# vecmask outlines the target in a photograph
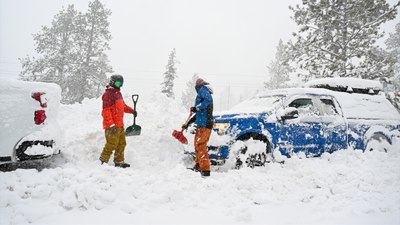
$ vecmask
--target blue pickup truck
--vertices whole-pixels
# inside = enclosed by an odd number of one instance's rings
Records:
[[[269,91],[260,94],[235,106],[229,111],[218,113],[214,116],[215,122],[213,132],[208,146],[211,165],[222,165],[229,161],[234,161],[237,168],[244,166],[252,167],[257,166],[262,166],[266,163],[280,156],[290,157],[294,154],[303,154],[307,157],[319,156],[324,153],[331,153],[338,150],[351,148],[357,150],[380,150],[385,151],[391,147],[400,135],[400,114],[392,104],[388,101],[380,90],[381,86],[379,82],[350,78],[334,78],[330,79],[323,79],[311,82],[304,88],[292,88]]]

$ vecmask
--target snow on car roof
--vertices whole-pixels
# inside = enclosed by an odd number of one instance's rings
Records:
[[[349,118],[370,119],[383,119],[392,120],[390,119],[399,120],[400,118],[400,114],[396,109],[386,98],[382,92],[382,94],[374,95],[333,91],[329,90],[320,88],[290,88],[286,89],[275,90],[268,93],[270,95],[277,95],[281,94],[292,95],[299,94],[322,95],[327,95],[334,96],[338,101],[342,108],[343,113],[345,117]]]
[[[347,88],[349,87],[353,89],[367,89],[378,90],[382,90],[383,86],[382,85],[379,81],[360,79],[361,78],[340,77],[342,78],[323,78],[314,80],[307,82],[304,86],[307,88],[328,86],[329,87],[342,87]]]
[[[344,115],[348,118],[373,119],[400,119],[400,115],[393,105],[385,98],[384,94],[379,94],[383,87],[379,81],[361,79],[359,78],[323,78],[310,81],[305,84],[305,87],[324,88],[332,89],[331,94],[337,98],[343,110]]]
[[[53,93],[54,91],[56,95],[59,92],[61,92],[60,86],[54,83],[37,82],[29,81],[23,81],[11,78],[8,78],[0,77],[0,87],[2,91],[4,91],[10,88],[16,88],[22,90],[28,90],[30,91],[34,90],[43,91],[47,91]]]
[[[285,89],[281,89],[265,91],[258,94],[253,97],[238,104],[228,110],[220,111],[215,113],[215,115],[232,114],[248,114],[265,112],[269,112],[275,108],[280,102],[279,99],[284,99],[287,95],[302,94],[314,94],[325,95],[330,93],[330,90],[311,88],[287,88]]]
[[[345,117],[349,118],[368,119],[375,119],[396,120],[400,120],[400,114],[396,109],[386,98],[383,94],[373,95],[353,93],[339,92],[332,91],[342,108]]]
[[[286,88],[282,89],[270,90],[262,92],[255,96],[255,98],[258,98],[266,96],[274,96],[281,95],[285,96],[297,94],[301,94],[320,95],[327,95],[332,94],[332,91],[326,89],[314,88]]]
[[[319,88],[288,88],[284,89],[280,89],[262,92],[257,95],[254,98],[244,101],[250,103],[255,100],[254,99],[272,96],[291,96],[300,94],[315,95],[326,95],[335,97],[338,101],[346,118],[371,119],[400,120],[400,114],[390,102],[385,98],[384,94],[380,94],[374,95],[354,93],[340,92]],[[230,110],[219,113],[228,113],[232,114],[239,113],[251,113],[271,110],[272,108],[265,105],[260,101],[252,107],[247,104],[241,103],[237,105],[242,107],[234,107]]]
[[[59,85],[53,83],[35,82],[27,81],[23,81],[11,78],[0,77],[0,96],[1,94],[0,103],[0,109],[4,110],[6,108],[11,104],[18,102],[23,105],[25,101],[31,101],[31,94],[35,92],[44,92],[47,100],[49,101],[48,107],[48,116],[52,113],[59,110],[53,110],[53,107],[56,108],[59,106],[61,97],[61,89]]]

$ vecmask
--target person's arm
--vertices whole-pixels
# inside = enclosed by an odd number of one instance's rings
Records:
[[[115,107],[117,111],[118,112],[124,112],[124,107],[125,109],[124,105],[125,105],[122,99],[117,99],[115,102]],[[120,113],[116,113],[118,114]]]
[[[133,111],[136,111],[134,109],[124,103],[124,112],[127,113],[133,113]]]
[[[205,110],[208,105],[211,104],[212,100],[212,96],[211,95],[206,89],[207,88],[201,88],[198,93],[200,97],[203,101],[202,101],[195,107],[199,110]]]
[[[115,97],[116,101],[115,99],[115,105],[118,112],[133,113],[134,110],[132,108],[125,104],[124,99],[123,101],[122,94],[120,92],[116,92]]]
[[[188,126],[193,123],[194,123],[196,119],[196,115],[192,116],[192,118],[187,122],[187,126]]]
[[[195,122],[196,118],[196,113],[195,115],[191,117],[187,123],[182,125],[183,130],[184,129],[187,129],[190,125],[191,124]]]
[[[112,115],[112,113],[111,108],[106,108],[102,110],[103,122],[103,128],[108,129],[110,127],[115,125]]]
[[[109,93],[105,93],[102,98],[103,104],[102,116],[103,118],[103,128],[106,129],[107,129],[115,125],[115,122],[113,118],[112,112],[113,102],[112,103],[113,96]]]

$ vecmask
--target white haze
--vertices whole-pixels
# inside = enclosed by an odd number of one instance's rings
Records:
[[[137,0],[133,1],[123,0],[101,0],[112,12],[110,30],[112,35],[111,48],[108,54],[115,72],[124,75],[126,79],[125,88],[129,94],[140,93],[143,100],[150,100],[151,93],[155,90],[160,90],[160,87],[170,51],[176,47],[177,58],[180,62],[175,83],[175,93],[178,99],[195,72],[213,85],[215,92],[214,96],[216,109],[225,109],[250,96],[268,80],[267,65],[273,60],[279,40],[288,41],[292,32],[296,30],[296,25],[290,18],[292,13],[287,6],[301,4],[300,0],[267,1],[263,0],[221,0],[217,1],[209,0],[200,1],[190,0],[155,0],[147,1]],[[22,69],[17,58],[35,54],[32,34],[38,33],[43,25],[49,26],[53,18],[62,8],[72,3],[80,11],[87,11],[89,0],[0,0],[0,77],[17,77]],[[396,19],[383,25],[385,31],[393,32]],[[391,0],[389,4],[393,5],[397,1]]]

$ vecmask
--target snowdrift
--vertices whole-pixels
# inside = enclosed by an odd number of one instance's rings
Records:
[[[192,136],[186,134],[190,142],[188,146],[183,146],[171,136],[172,129],[178,129],[187,116],[187,109],[182,108],[178,103],[166,98],[162,95],[154,94],[150,103],[138,102],[138,112],[137,123],[143,127],[141,136],[127,137],[126,161],[133,166],[128,169],[115,168],[111,165],[99,165],[98,158],[105,142],[101,119],[101,100],[85,100],[82,104],[68,105],[60,105],[59,122],[64,132],[64,140],[61,146],[62,154],[52,160],[51,166],[40,171],[33,169],[19,169],[15,171],[0,173],[0,224],[202,224],[400,224],[400,142],[395,143],[388,153],[380,152],[363,152],[349,149],[330,154],[325,154],[319,158],[304,158],[302,154],[286,160],[284,164],[272,163],[263,168],[234,170],[213,168],[210,179],[201,178],[199,174],[187,169],[188,164],[183,153],[186,150],[192,150]],[[132,125],[132,116],[125,115],[125,126]],[[132,105],[128,94],[125,99],[127,104]]]

